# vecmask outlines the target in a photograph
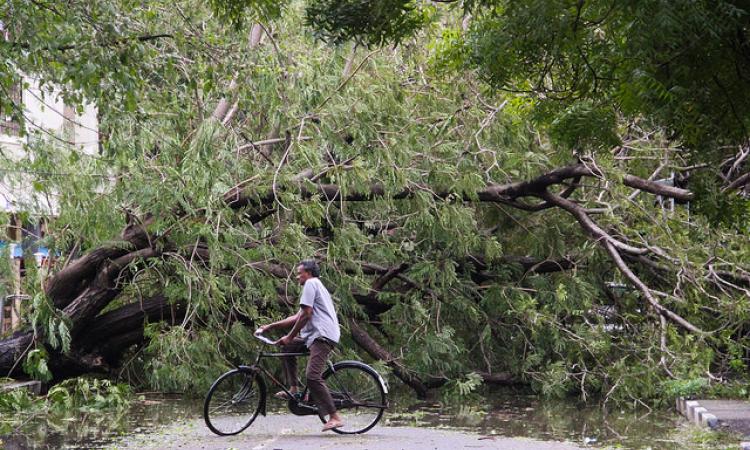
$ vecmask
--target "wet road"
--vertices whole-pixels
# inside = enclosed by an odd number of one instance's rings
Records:
[[[379,450],[457,450],[461,449],[550,450],[569,450],[582,448],[570,443],[542,441],[523,438],[509,438],[497,436],[487,436],[444,429],[378,426],[364,435],[341,435],[320,432],[321,424],[316,417],[299,417],[286,414],[259,417],[253,425],[238,436],[222,437],[213,435],[199,418],[178,422],[143,433],[135,433],[109,448],[208,450],[244,449],[251,450],[309,450],[316,449]]]

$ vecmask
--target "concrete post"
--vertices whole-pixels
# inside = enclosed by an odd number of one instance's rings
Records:
[[[695,407],[697,408],[693,408],[692,413],[691,421],[697,425],[701,425],[701,415],[707,413],[707,409],[704,407]]]
[[[693,421],[692,417],[693,411],[693,410],[699,406],[699,402],[692,400],[688,401],[684,401],[684,414],[689,421]]]

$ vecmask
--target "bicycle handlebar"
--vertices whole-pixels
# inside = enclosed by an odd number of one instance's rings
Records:
[[[276,342],[271,340],[264,336],[260,333],[256,331],[253,336],[262,342],[269,345],[276,345]]]

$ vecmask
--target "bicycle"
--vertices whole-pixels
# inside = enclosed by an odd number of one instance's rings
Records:
[[[288,388],[260,364],[263,358],[300,357],[309,355],[309,351],[297,352],[273,352],[269,353],[260,351],[253,366],[241,365],[223,374],[215,380],[208,392],[204,404],[204,420],[208,428],[215,434],[225,436],[238,434],[248,428],[255,420],[259,414],[266,416],[266,404],[267,392],[265,376],[285,392],[288,398],[287,406],[291,413],[297,415],[318,415],[323,423],[327,421],[325,417],[319,413],[317,407],[306,400],[309,391],[305,385],[300,393],[293,394]],[[328,386],[337,409],[345,415],[345,425],[332,431],[341,434],[359,434],[367,432],[377,424],[388,407],[388,388],[380,374],[372,367],[359,361],[341,361],[334,364],[329,360],[327,369],[322,376]],[[275,345],[277,343],[256,332],[255,337],[267,345]]]

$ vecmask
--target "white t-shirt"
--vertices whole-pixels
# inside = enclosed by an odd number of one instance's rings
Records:
[[[340,338],[340,328],[333,302],[329,292],[318,278],[314,277],[307,280],[304,284],[300,299],[300,305],[303,305],[312,307],[312,316],[300,332],[300,337],[305,340],[305,343],[308,349],[317,338],[322,337],[329,339],[334,342],[338,343]]]

